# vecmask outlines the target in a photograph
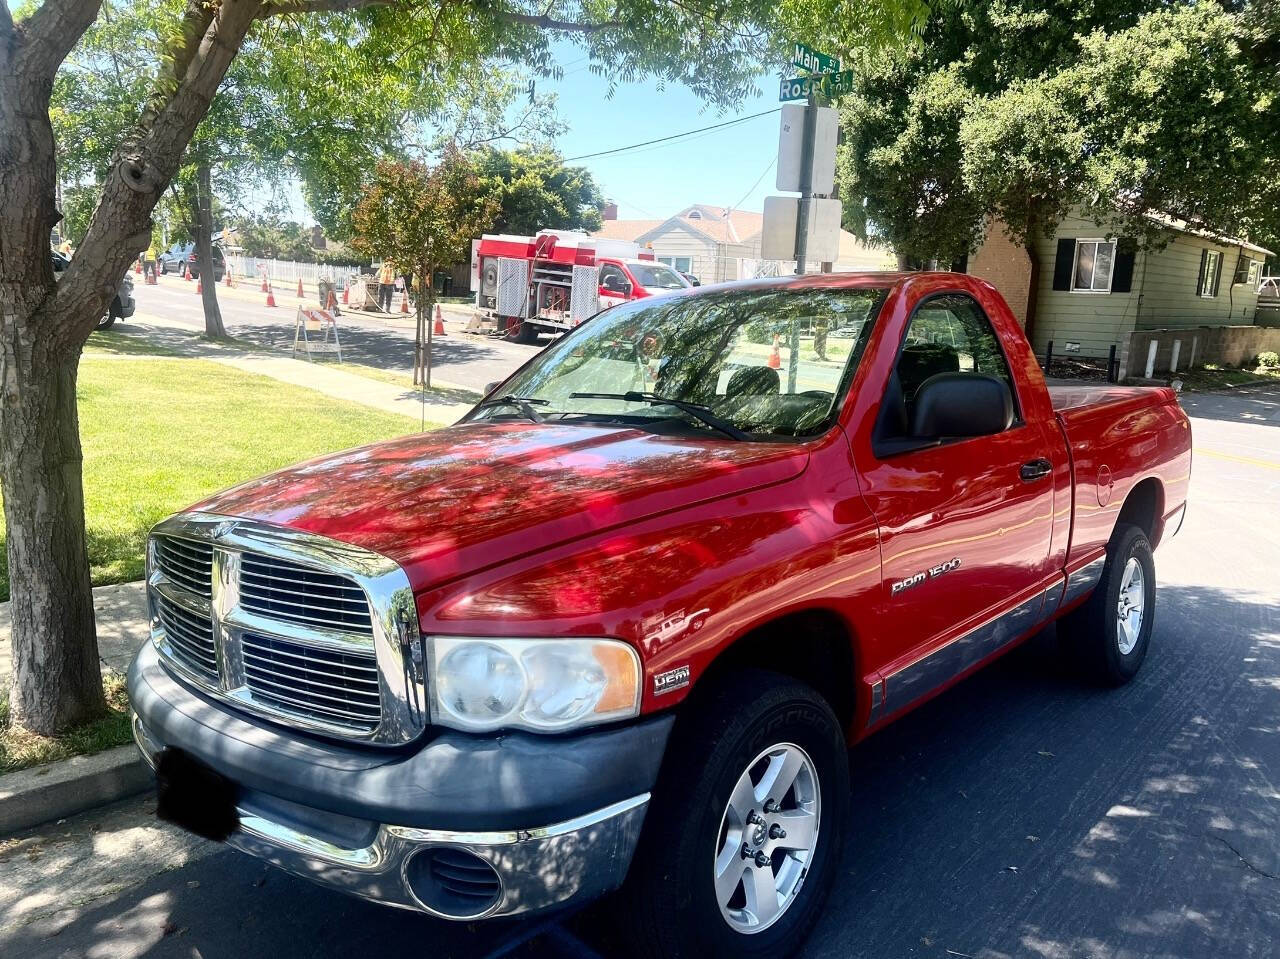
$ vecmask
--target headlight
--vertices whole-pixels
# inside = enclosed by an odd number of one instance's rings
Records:
[[[640,662],[634,649],[621,641],[598,639],[496,639],[436,637],[432,640],[431,694],[433,723],[469,731],[489,731],[501,728],[520,728],[542,732],[553,732],[637,716],[640,702]]]

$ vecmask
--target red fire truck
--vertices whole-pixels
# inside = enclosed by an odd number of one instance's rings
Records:
[[[534,343],[541,332],[566,332],[602,309],[627,301],[690,287],[687,280],[668,266],[657,262],[653,251],[630,242],[593,237],[579,232],[546,230],[534,236],[488,235],[473,241],[471,271],[480,323],[519,342]]]

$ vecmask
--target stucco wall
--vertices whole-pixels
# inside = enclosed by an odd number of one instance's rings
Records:
[[[1004,231],[1002,221],[992,221],[982,245],[969,259],[966,272],[990,283],[1002,294],[1020,325],[1025,327],[1027,298],[1031,271],[1029,259],[1023,247],[1011,241]]]

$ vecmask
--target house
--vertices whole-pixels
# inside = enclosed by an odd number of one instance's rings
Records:
[[[667,219],[621,220],[616,218],[616,206],[606,206],[604,222],[594,236],[630,241],[652,248],[658,260],[681,272],[695,276],[704,284],[769,275],[787,274],[793,271],[794,265],[759,259],[763,214],[695,203]],[[847,231],[841,231],[840,256],[833,268],[836,272],[896,269],[896,257],[891,251],[869,248]]]
[[[1134,241],[1089,218],[1069,216],[1060,223],[1054,235],[1037,240],[1039,275],[1033,291],[1031,266],[1025,249],[1009,240],[998,221],[991,224],[983,244],[967,259],[966,272],[987,280],[999,289],[1025,327],[1029,307],[1035,306],[1029,336],[1037,354],[1044,356],[1051,340],[1055,355],[1076,354],[1082,357],[1107,358],[1112,345],[1123,354],[1135,332],[1254,325],[1263,260],[1273,252],[1244,240],[1206,231],[1165,215],[1149,214],[1152,221],[1164,231],[1168,242],[1161,249],[1138,250]]]

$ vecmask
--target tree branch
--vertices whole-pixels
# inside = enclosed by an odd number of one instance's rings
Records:
[[[46,0],[36,10],[17,25],[16,30],[24,43],[17,66],[18,71],[29,70],[34,75],[51,82],[59,67],[84,33],[97,17],[101,0]],[[12,21],[6,8],[4,17]]]
[[[511,12],[499,12],[497,18],[504,21],[556,32],[591,34],[621,28],[625,24],[616,20],[587,23],[558,20],[546,15],[536,15]]]
[[[265,6],[262,16],[267,17],[297,13],[338,12],[347,12],[371,7],[396,5],[399,0],[278,0]]]

